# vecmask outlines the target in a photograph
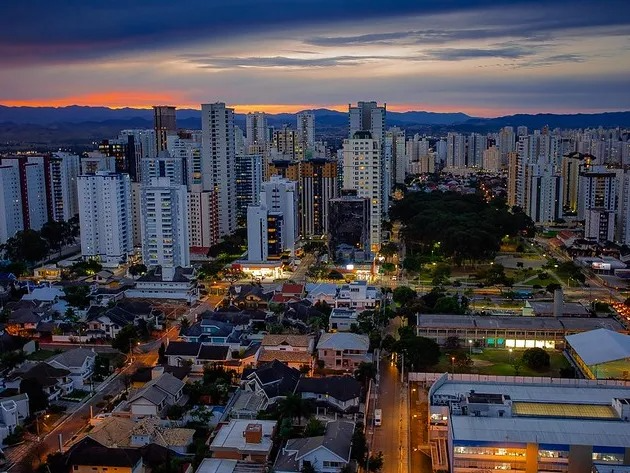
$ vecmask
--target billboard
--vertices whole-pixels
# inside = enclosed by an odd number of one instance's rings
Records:
[[[603,270],[607,271],[611,270],[611,264],[609,263],[597,262],[593,262],[592,261],[591,266],[593,270]]]

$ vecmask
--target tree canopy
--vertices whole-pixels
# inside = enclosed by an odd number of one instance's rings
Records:
[[[439,243],[440,253],[451,258],[459,265],[466,261],[478,261],[493,258],[500,247],[501,240],[505,235],[514,236],[520,233],[530,233],[533,229],[533,223],[518,207],[511,210],[502,202],[490,204],[478,195],[463,195],[455,193],[427,193],[416,192],[406,194],[403,199],[395,202],[390,210],[390,218],[398,220],[402,223],[401,235],[409,252],[430,253],[436,243]]]

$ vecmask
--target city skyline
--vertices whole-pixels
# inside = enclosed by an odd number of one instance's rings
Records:
[[[236,6],[227,2],[189,2],[184,6],[155,1],[149,9],[133,4],[110,2],[106,5],[77,7],[69,2],[57,2],[53,5],[35,0],[22,5],[10,5],[0,24],[0,59],[4,64],[0,76],[0,103],[6,105],[54,106],[75,105],[149,107],[159,102],[183,108],[199,108],[201,103],[224,101],[239,113],[257,110],[273,113],[318,108],[347,110],[347,103],[373,99],[387,103],[390,111],[423,110],[441,112],[460,112],[486,117],[516,113],[549,112],[568,113],[630,110],[628,79],[630,20],[620,14],[622,1],[592,2],[555,2],[543,7],[531,1],[483,2],[400,1],[394,6],[386,2],[306,0],[297,4],[243,0]]]

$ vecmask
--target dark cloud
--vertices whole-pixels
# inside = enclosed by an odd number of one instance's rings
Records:
[[[514,0],[498,3],[494,0],[399,0],[394,3],[384,0],[156,0],[149,1],[117,0],[22,0],[4,1],[0,24],[0,60],[6,67],[15,64],[52,63],[92,60],[119,54],[158,50],[209,41],[224,41],[262,32],[273,32],[281,35],[284,30],[347,22],[377,25],[390,18],[405,18],[443,13],[482,12],[490,8],[495,12],[511,12],[512,16],[503,20],[500,30],[489,28],[451,30],[447,25],[441,30],[376,33],[338,38],[316,37],[306,41],[313,45],[360,44],[402,41],[406,38],[422,42],[444,43],[455,38],[471,39],[503,34],[513,29],[523,35],[532,35],[534,30],[548,32],[569,26],[628,25],[628,16],[616,14],[616,9],[623,11],[626,0],[607,0],[605,9],[595,2],[559,0],[543,8],[532,0]],[[532,12],[539,12],[535,24],[527,25]]]
[[[498,58],[519,59],[536,53],[533,49],[521,47],[506,47],[504,48],[445,48],[433,51],[427,54],[427,58],[444,61],[457,61],[469,59],[488,58],[494,57]]]
[[[256,68],[316,68],[342,66],[354,66],[378,60],[419,60],[420,57],[413,58],[408,56],[379,56],[375,55],[365,56],[353,56],[349,55],[317,58],[297,58],[281,56],[265,57],[209,57],[194,54],[196,55],[184,55],[179,57],[190,63],[195,64],[202,68],[215,69]]]

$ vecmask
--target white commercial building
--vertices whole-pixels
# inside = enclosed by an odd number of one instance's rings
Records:
[[[106,265],[116,265],[127,260],[127,255],[133,251],[132,229],[131,186],[129,175],[106,172],[98,172],[92,175],[84,175],[78,177],[79,212],[81,235],[81,249],[83,258],[98,258]]]
[[[234,110],[226,107],[224,103],[215,103],[213,104],[202,104],[202,175],[203,191],[216,191],[217,201],[217,216],[219,237],[232,234],[236,229],[236,195],[235,162],[234,129]]]
[[[383,217],[383,208],[382,204],[383,194],[383,172],[381,148],[378,140],[373,138],[371,132],[356,132],[351,139],[344,140],[343,149],[343,189],[355,189],[358,197],[368,198],[370,202],[370,246],[372,254],[378,252],[381,242],[381,229]]]
[[[501,155],[500,150],[495,146],[493,146],[483,151],[482,167],[485,171],[494,172],[498,172],[502,168],[501,161]]]
[[[529,205],[528,214],[536,224],[542,224],[551,223],[562,218],[562,176],[554,172],[551,165],[530,165],[531,182],[529,188],[529,197],[528,201]]]
[[[142,183],[146,185],[156,178],[164,177],[168,178],[173,185],[183,185],[186,181],[184,161],[181,157],[172,157],[167,150],[162,150],[157,157],[142,159],[141,167]]]
[[[142,227],[142,250],[144,264],[150,267],[156,266],[169,267],[189,267],[190,261],[188,228],[188,207],[186,186],[179,184],[175,184],[167,177],[152,178],[148,185],[143,185],[141,191]]]

